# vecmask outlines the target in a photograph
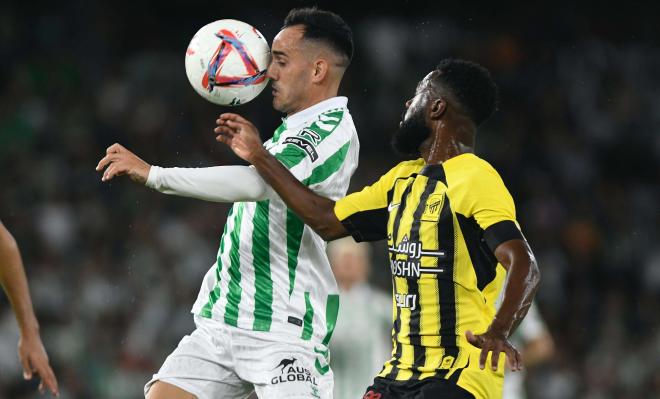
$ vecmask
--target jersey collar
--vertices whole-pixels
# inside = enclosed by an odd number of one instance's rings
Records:
[[[446,184],[445,169],[447,165],[452,165],[455,163],[459,163],[463,160],[476,156],[472,153],[464,153],[446,160],[440,164],[425,164],[419,173],[424,176],[428,177],[432,179],[441,181]]]
[[[282,119],[283,123],[288,130],[299,126],[315,118],[318,114],[331,109],[340,108],[346,108],[348,100],[347,97],[341,96],[333,97],[320,102],[294,114]]]

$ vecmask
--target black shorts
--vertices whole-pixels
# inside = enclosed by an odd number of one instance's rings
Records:
[[[376,377],[373,384],[367,390],[362,399],[476,399],[471,393],[456,385],[452,381],[436,378],[427,378],[423,380],[415,381],[397,381],[380,377]]]

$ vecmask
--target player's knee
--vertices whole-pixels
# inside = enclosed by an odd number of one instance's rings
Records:
[[[161,381],[156,381],[150,388],[145,398],[148,399],[197,399],[196,396],[174,385]]]

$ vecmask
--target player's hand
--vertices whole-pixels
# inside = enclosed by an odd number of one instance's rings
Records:
[[[50,366],[47,354],[38,333],[33,333],[29,334],[21,334],[18,345],[18,356],[23,368],[23,378],[30,381],[35,373],[42,379],[39,385],[39,390],[42,394],[47,389],[55,396],[59,396],[58,384],[57,380]]]
[[[105,169],[103,174],[102,181],[110,181],[114,176],[127,175],[134,181],[141,184],[145,184],[147,180],[151,166],[126,148],[119,144],[115,143],[106,149],[106,156],[100,160],[96,168],[96,172]]]
[[[239,115],[231,113],[223,113],[216,121],[218,126],[213,130],[217,135],[216,140],[229,146],[236,155],[248,162],[253,163],[254,158],[265,151],[257,129],[252,123]]]
[[[513,346],[504,334],[491,329],[482,334],[474,334],[468,330],[465,335],[469,343],[476,347],[481,349],[479,364],[481,370],[485,368],[487,359],[489,352],[492,352],[491,361],[491,367],[494,372],[498,369],[498,365],[500,353],[503,352],[507,355],[508,363],[512,371],[517,371],[522,370],[522,359],[520,354],[517,349]]]

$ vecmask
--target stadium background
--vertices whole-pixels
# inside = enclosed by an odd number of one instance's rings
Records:
[[[502,92],[500,111],[478,133],[478,152],[498,168],[517,202],[519,219],[538,257],[544,278],[537,299],[557,345],[557,356],[530,373],[529,388],[532,398],[660,398],[660,245],[660,175],[660,30],[653,16],[657,12],[632,3],[612,10],[588,5],[474,5],[413,3],[317,2],[320,6],[340,13],[355,30],[356,55],[343,84],[362,144],[361,163],[351,185],[355,189],[369,183],[398,161],[389,148],[389,138],[417,81],[443,57],[455,56],[479,61],[490,69]],[[0,6],[0,217],[20,244],[42,333],[64,398],[140,398],[142,385],[193,324],[189,312],[204,273],[214,258],[228,206],[160,195],[121,178],[105,185],[93,169],[107,146],[119,141],[151,163],[163,166],[205,166],[240,163],[210,133],[220,109],[196,96],[185,77],[183,59],[187,43],[198,28],[215,19],[236,18],[253,24],[272,40],[289,8],[310,3],[294,2],[269,5],[256,2],[98,4],[81,1],[38,4],[12,1]],[[35,384],[22,382],[16,355],[17,330],[6,298],[0,294],[0,398],[36,398]],[[279,115],[271,109],[268,89],[258,99],[236,110],[255,121],[265,137],[278,125]],[[373,281],[387,290],[390,276],[381,249],[377,245]]]

